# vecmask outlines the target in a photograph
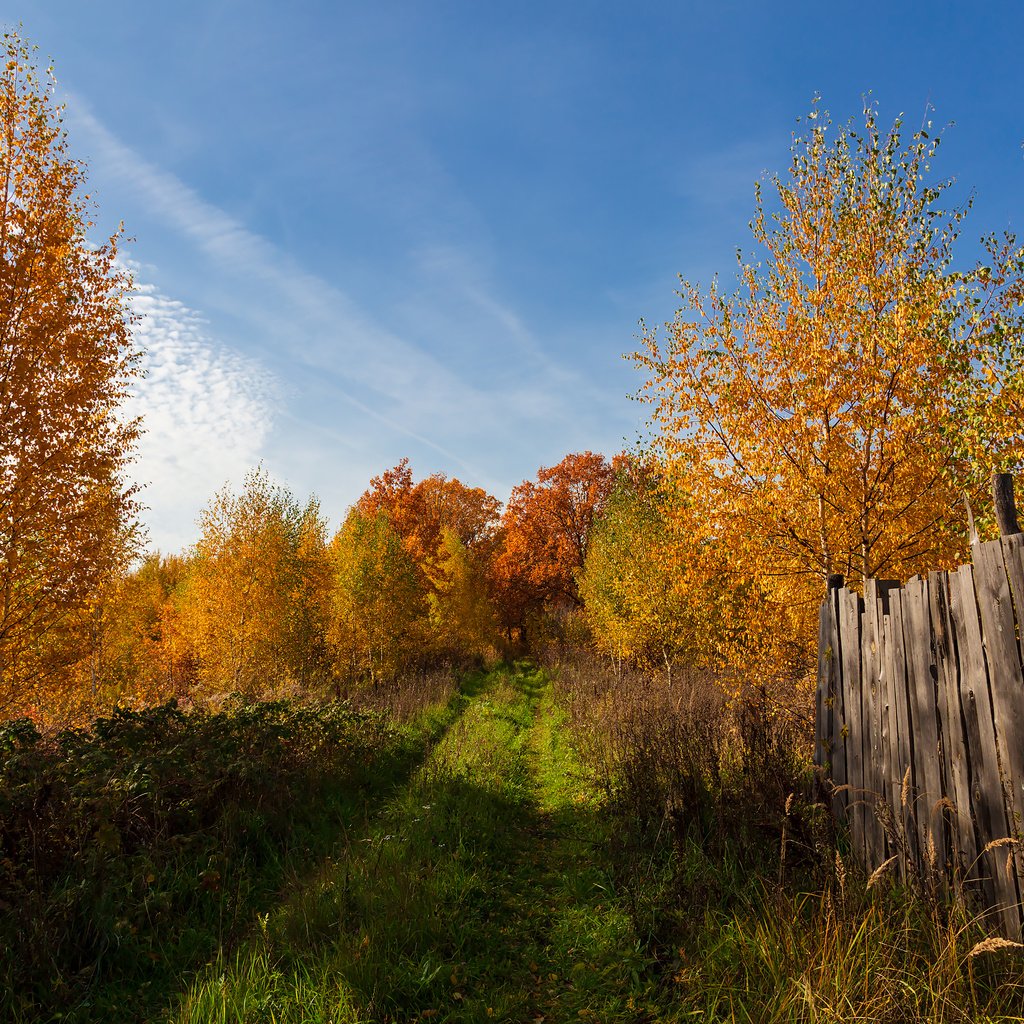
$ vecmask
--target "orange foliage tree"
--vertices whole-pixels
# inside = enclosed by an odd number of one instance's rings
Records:
[[[414,484],[408,459],[403,459],[398,465],[371,480],[370,486],[356,504],[362,513],[371,514],[383,509],[409,552],[419,565],[425,567],[442,549],[444,531],[451,530],[468,549],[482,550],[492,542],[498,525],[501,507],[500,502],[481,488],[473,488],[440,473],[433,474]]]
[[[28,48],[14,35],[7,35],[0,87],[0,709],[8,712],[29,700],[32,685],[58,677],[58,670],[80,653],[69,637],[56,634],[77,619],[98,583],[133,551],[132,524],[138,508],[122,475],[138,435],[138,425],[117,415],[138,367],[138,355],[131,343],[126,298],[132,282],[117,263],[117,236],[96,247],[86,239],[91,223],[83,166],[69,156],[59,108],[34,67]]]
[[[585,562],[592,528],[614,486],[614,466],[601,455],[588,452],[567,455],[557,466],[540,468],[536,481],[525,481],[513,489],[502,520],[501,542],[494,566],[495,592],[506,631],[525,631],[530,614],[558,608],[568,611],[581,605],[577,580]]]
[[[491,603],[491,570],[501,506],[498,500],[481,488],[470,486],[437,472],[415,484],[407,458],[374,480],[355,506],[361,516],[372,517],[382,512],[413,562],[428,614],[417,643],[433,649],[433,654],[457,657],[486,652],[492,645],[496,622]]]
[[[740,265],[738,290],[732,294],[682,283],[683,308],[662,338],[647,330],[638,360],[649,376],[644,393],[652,403],[668,480],[678,496],[672,512],[696,585],[692,601],[704,600],[709,590],[730,589],[737,620],[720,634],[738,639],[745,658],[757,652],[775,658],[786,650],[799,655],[813,644],[812,612],[830,573],[843,572],[855,585],[871,575],[899,577],[954,564],[966,556],[966,529],[959,510],[964,491],[978,497],[994,464],[1020,468],[1022,425],[999,412],[1006,399],[981,372],[1001,342],[996,331],[978,329],[984,280],[952,272],[953,248],[965,210],[944,212],[938,204],[946,185],[927,180],[937,144],[924,130],[904,142],[898,120],[888,132],[879,131],[874,110],[866,109],[863,131],[847,125],[833,134],[827,118],[812,112],[808,134],[794,141],[790,174],[773,180],[776,209],[767,210],[759,188],[752,230],[761,260]],[[973,442],[965,444],[960,409],[973,409]]]
[[[184,558],[151,553],[134,566],[109,576],[94,593],[83,613],[82,629],[88,639],[84,657],[67,672],[78,698],[66,710],[83,716],[108,711],[114,706],[143,705],[190,694],[196,681],[196,666],[193,648],[181,632],[177,603],[180,589],[188,577],[188,563]]]

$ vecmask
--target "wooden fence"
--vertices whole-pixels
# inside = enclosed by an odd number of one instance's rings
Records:
[[[835,580],[820,611],[815,760],[831,783],[836,817],[848,823],[856,857],[871,871],[896,856],[901,873],[914,872],[929,884],[975,892],[992,926],[1014,940],[1022,934],[1024,879],[1021,839],[1024,810],[1024,536],[1018,533],[972,546],[972,565],[913,579],[902,586],[893,581],[867,580],[863,597]]]

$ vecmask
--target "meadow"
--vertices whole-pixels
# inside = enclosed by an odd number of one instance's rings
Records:
[[[3,732],[4,869],[0,922],[5,948],[0,1007],[4,1020],[232,1022],[567,1021],[960,1021],[1021,1019],[1024,973],[1012,949],[970,955],[986,935],[964,907],[933,901],[891,876],[870,883],[858,872],[817,795],[798,720],[767,712],[764,693],[729,702],[705,678],[622,675],[597,660],[541,665],[524,662],[440,678],[412,690],[401,717],[343,702],[230,702],[218,712],[183,712],[172,705],[121,714],[45,739],[21,723]]]
[[[403,1022],[962,1022],[1024,1019],[1024,943],[988,933],[968,890],[933,885],[889,860],[866,878],[830,810],[827,764],[812,767],[814,669],[836,653],[819,645],[819,605],[839,575],[853,611],[874,580],[907,580],[964,563],[978,540],[995,533],[988,488],[1024,472],[1024,249],[1012,234],[988,235],[966,260],[957,243],[969,211],[931,171],[942,136],[882,122],[872,99],[856,119],[835,126],[817,100],[792,139],[790,167],[755,188],[750,254],[740,252],[735,285],[681,283],[674,321],[643,326],[634,362],[650,430],[629,453],[572,452],[497,496],[438,470],[416,480],[408,457],[376,475],[349,508],[325,511],[314,494],[301,499],[260,464],[219,488],[197,515],[195,540],[173,554],[147,544],[135,462],[147,424],[130,410],[146,365],[137,283],[122,227],[100,242],[86,163],[72,157],[52,70],[18,32],[7,32],[0,92],[0,844],[0,1020],[14,1024],[110,1022],[392,1024]],[[1007,619],[1000,663],[1011,687],[1024,669]],[[1012,808],[1021,782],[1005,744],[986,763],[1002,768]],[[1012,813],[995,843],[1021,849],[1020,819]],[[832,701],[833,736],[847,736],[858,720]],[[915,743],[938,774],[939,738],[934,731]],[[936,681],[923,666],[919,696]]]

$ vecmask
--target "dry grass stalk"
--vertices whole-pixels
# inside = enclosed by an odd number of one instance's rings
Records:
[[[881,865],[873,871],[868,880],[867,885],[869,891],[899,860],[899,855],[894,855],[885,860]]]
[[[909,765],[904,775],[901,787],[901,806],[905,808],[909,805],[910,791],[911,768]]]
[[[986,853],[994,849],[1010,845],[1016,845],[1019,841],[1012,837],[1003,837],[991,841],[983,848],[982,853]]]
[[[838,850],[835,851],[835,864],[836,874],[839,884],[841,897],[845,900],[846,882],[846,870],[841,856]]]

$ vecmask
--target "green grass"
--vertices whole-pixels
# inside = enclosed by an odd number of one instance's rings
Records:
[[[406,788],[394,797],[371,831],[293,900],[263,921],[246,949],[227,963],[216,963],[183,997],[170,1016],[175,1022],[322,1022],[438,1020],[454,1022],[560,1020],[639,1021],[656,1016],[657,993],[643,949],[602,865],[606,833],[591,787],[574,755],[543,673],[521,667],[491,675]]]
[[[145,862],[133,860],[101,899],[77,905],[101,908],[120,943],[84,978],[53,974],[49,1002],[39,976],[31,999],[8,991],[0,1020],[159,1021],[169,1024],[359,1024],[419,1021],[482,1022],[732,1022],[971,1021],[1022,1020],[1022,973],[1012,951],[972,959],[967,955],[981,931],[955,913],[929,906],[890,881],[870,892],[852,869],[822,878],[799,868],[796,846],[785,886],[778,883],[778,838],[771,834],[758,846],[754,825],[708,838],[708,822],[643,816],[624,799],[625,788],[580,759],[568,720],[545,673],[524,664],[467,677],[451,702],[424,711],[408,725],[379,731],[357,759],[320,786],[281,788],[288,802],[262,808],[260,820],[212,829],[233,842],[211,861],[209,835],[140,877]],[[251,802],[235,800],[235,814],[255,815]],[[719,822],[736,820],[744,808],[735,805]]]
[[[183,714],[171,705],[97,721],[94,731],[69,733],[48,744],[19,726],[1,735],[0,792],[3,849],[0,864],[0,1021],[22,1024],[39,1021],[96,1022],[153,1020],[187,979],[250,933],[253,922],[279,904],[281,891],[302,887],[327,856],[336,855],[373,817],[384,798],[408,778],[429,747],[462,710],[459,702],[426,711],[412,726],[394,727],[378,714],[355,712],[341,704],[242,703],[219,715]]]

